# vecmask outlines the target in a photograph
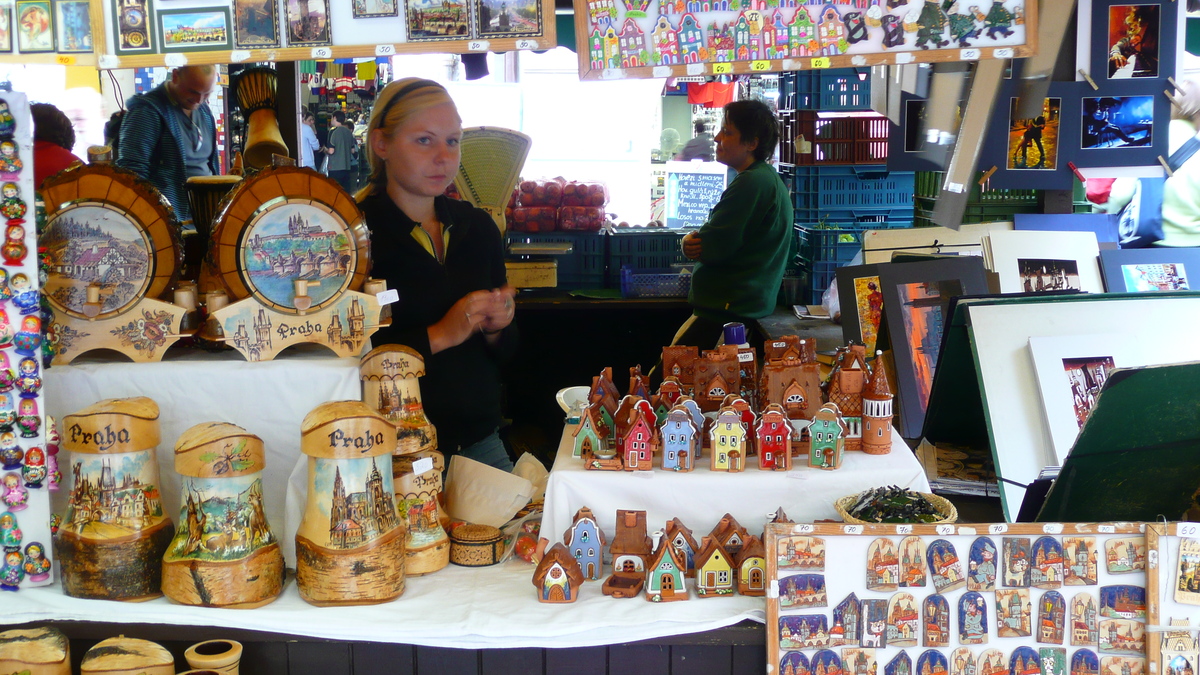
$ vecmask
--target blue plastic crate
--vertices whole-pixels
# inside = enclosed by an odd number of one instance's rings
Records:
[[[833,221],[863,222],[909,221],[913,219],[915,174],[911,172],[888,172],[884,166],[799,166],[794,168],[792,196],[796,221],[806,222]]]
[[[584,232],[523,233],[510,231],[506,236],[506,244],[517,242],[540,243],[571,243],[574,251],[568,255],[547,256],[557,261],[557,288],[567,290],[594,288],[603,288],[605,279],[606,259],[605,235],[600,233]]]
[[[821,304],[824,291],[836,282],[836,271],[838,267],[843,266],[845,262],[834,262],[825,261],[814,263],[809,276],[809,283],[808,294],[809,304],[817,305]]]
[[[689,262],[682,252],[680,241],[685,233],[678,230],[659,231],[615,232],[609,236],[608,270],[607,276],[610,287],[618,287],[621,282],[621,268],[627,266],[636,270],[655,269],[668,269],[674,264],[683,264]]]
[[[650,297],[687,297],[690,290],[692,276],[690,270],[660,269],[636,270],[624,265],[620,270],[620,286],[623,298]]]
[[[784,74],[781,81],[779,108],[784,109],[834,111],[870,109],[871,85],[869,69],[841,68],[837,69],[820,69],[796,71]]]

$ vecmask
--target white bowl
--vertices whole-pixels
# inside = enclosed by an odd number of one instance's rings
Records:
[[[562,389],[556,395],[556,401],[568,417],[568,422],[573,418],[577,422],[582,411],[587,405],[588,394],[591,388],[587,386],[575,386]]]

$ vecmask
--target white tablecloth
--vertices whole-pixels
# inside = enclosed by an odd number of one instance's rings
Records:
[[[838,518],[832,504],[838,498],[877,486],[894,485],[928,493],[930,487],[921,465],[897,432],[893,429],[892,453],[878,456],[846,451],[842,468],[831,472],[807,467],[807,456],[796,459],[791,472],[759,471],[756,458],[747,458],[747,469],[739,473],[711,472],[707,452],[699,459],[693,472],[683,473],[658,469],[634,472],[585,470],[582,460],[572,457],[572,435],[575,425],[568,425],[561,437],[558,454],[548,482],[541,535],[553,541],[560,540],[580,507],[589,506],[610,541],[615,529],[615,516],[618,509],[646,510],[649,532],[664,528],[669,519],[677,517],[694,533],[697,542],[711,531],[726,512],[753,534],[761,534],[768,516],[781,506],[795,523]]]

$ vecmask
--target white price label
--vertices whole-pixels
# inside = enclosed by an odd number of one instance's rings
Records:
[[[538,40],[524,39],[517,41],[516,46],[517,50],[535,50],[539,48]]]
[[[815,529],[812,524],[795,524],[792,529],[793,533],[802,534],[812,533]]]
[[[1116,532],[1115,526],[1111,525],[1098,525],[1098,532],[1104,534],[1110,534]]]
[[[394,44],[380,44],[376,45],[375,54],[377,56],[391,56],[396,54],[396,49]]]
[[[1185,537],[1195,537],[1200,536],[1200,524],[1189,522],[1179,522],[1176,526],[1176,536]]]
[[[1046,534],[1061,534],[1063,531],[1063,525],[1060,523],[1047,523],[1043,525],[1043,532]]]
[[[772,343],[772,347],[778,348],[782,348],[787,347],[787,342],[777,341]]]
[[[1157,569],[1159,561],[1159,552],[1156,550],[1151,550],[1147,557],[1147,564],[1150,569]]]
[[[468,50],[473,52],[486,51],[488,50],[490,45],[489,41],[482,40],[468,41]]]
[[[687,75],[694,76],[704,75],[706,71],[705,68],[705,64],[701,63],[691,63],[687,64],[686,71]]]
[[[753,362],[755,357],[753,353],[747,352],[743,353],[738,353],[738,361],[742,363]]]
[[[99,56],[98,65],[101,69],[114,69],[120,67],[120,58],[113,54],[104,54]]]
[[[1014,54],[1014,50],[1011,48],[995,48],[992,53],[994,58],[1001,59],[1006,59],[1013,58]]]
[[[655,66],[652,70],[652,76],[655,78],[663,78],[672,76],[673,69],[669,66]]]
[[[948,191],[956,193],[961,193],[965,191],[965,187],[963,184],[952,182],[947,182],[944,188]]]
[[[975,528],[969,527],[959,527],[957,530],[957,534],[960,536],[974,536],[977,534]]]
[[[1007,532],[1008,528],[1007,524],[991,524],[988,529],[989,533],[993,535],[1003,534]]]
[[[895,55],[895,63],[900,64],[905,64],[910,63],[914,61],[914,56],[910,53],[904,52],[900,52]]]
[[[186,55],[179,53],[173,53],[164,55],[164,64],[168,67],[175,68],[185,66],[188,62]]]
[[[785,59],[783,62],[783,71],[789,71],[805,69],[805,61],[798,59]]]
[[[906,524],[902,525],[897,525],[896,530],[896,534],[901,535],[907,535],[912,534],[913,530],[913,526],[910,524]]]
[[[843,530],[845,534],[851,535],[855,535],[862,534],[864,530],[863,525],[844,525]]]
[[[381,306],[393,303],[398,302],[399,298],[397,289],[387,289],[376,294],[377,300]]]
[[[415,475],[421,475],[434,469],[434,459],[431,457],[426,457],[417,460],[412,463],[412,470]]]
[[[767,589],[767,597],[774,599],[779,597],[779,587],[778,580],[772,579]]]
[[[638,478],[647,479],[653,479],[655,471],[645,470],[633,470],[633,475]]]
[[[977,49],[962,49],[960,52],[960,60],[969,61],[977,60],[981,58],[981,50]]]
[[[601,79],[609,80],[618,79],[623,79],[625,75],[623,70],[618,68],[606,68],[601,71]]]
[[[238,63],[251,59],[251,52],[248,50],[235,50],[230,52],[230,61],[234,63]]]
[[[311,59],[332,59],[332,49],[329,47],[314,47],[311,51]]]
[[[278,52],[275,50],[268,50],[266,53],[266,61],[273,62],[278,61]]]
[[[866,66],[867,64],[867,60],[865,56],[861,55],[856,55],[852,57],[851,62],[852,65],[857,67]]]
[[[936,525],[936,533],[943,536],[950,535],[954,534],[954,527],[951,525]]]

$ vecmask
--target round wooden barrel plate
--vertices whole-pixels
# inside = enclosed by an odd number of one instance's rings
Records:
[[[182,261],[179,226],[173,209],[155,188],[132,172],[109,164],[97,164],[69,169],[49,178],[41,191],[46,211],[46,227],[38,242],[49,252],[50,266],[45,292],[54,308],[76,317],[86,318],[82,311],[88,284],[100,283],[102,308],[96,319],[113,318],[129,310],[143,298],[157,298],[175,286]]]
[[[356,203],[335,181],[312,170],[293,166],[264,169],[237,186],[220,204],[208,253],[210,264],[233,302],[252,296],[266,306],[283,313],[296,313],[294,280],[306,279],[312,304],[308,311],[316,311],[337,301],[346,290],[359,291],[370,269],[369,235],[364,218]]]

